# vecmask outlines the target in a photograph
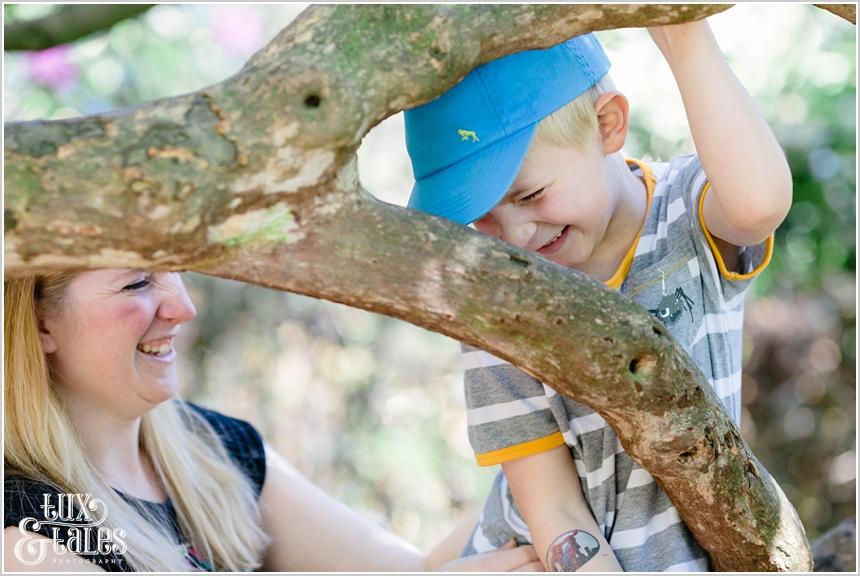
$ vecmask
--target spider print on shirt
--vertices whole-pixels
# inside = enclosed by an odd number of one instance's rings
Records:
[[[667,294],[665,286],[665,274],[660,269],[662,285],[662,297],[657,307],[647,310],[659,320],[665,324],[674,324],[685,310],[690,314],[691,323],[694,323],[693,310],[693,304],[695,303],[684,291],[682,287],[677,287],[673,294]]]

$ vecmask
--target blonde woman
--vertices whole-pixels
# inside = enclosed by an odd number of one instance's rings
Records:
[[[450,569],[491,571],[535,570],[540,566],[532,548],[519,546],[442,565],[456,556],[466,537],[455,537],[427,557],[399,538],[367,520],[322,492],[269,449],[252,425],[175,398],[178,383],[173,342],[181,326],[196,315],[178,274],[107,269],[4,281],[4,367],[5,569],[38,571],[341,570],[357,571]]]

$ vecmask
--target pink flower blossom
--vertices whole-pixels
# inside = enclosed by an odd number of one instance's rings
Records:
[[[35,84],[50,88],[55,91],[63,90],[74,85],[78,77],[78,71],[76,66],[69,58],[70,48],[64,44],[43,50],[26,53],[26,60],[28,67],[29,80]]]
[[[219,7],[215,9],[209,19],[209,25],[215,37],[224,47],[228,51],[240,57],[247,57],[262,47],[264,41],[262,20],[256,8],[240,5]]]

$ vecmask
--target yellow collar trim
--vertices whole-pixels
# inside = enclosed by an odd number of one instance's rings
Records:
[[[645,181],[647,197],[647,204],[644,218],[635,239],[624,257],[615,273],[603,283],[607,286],[613,289],[618,289],[626,278],[632,264],[634,256],[639,240],[650,210],[654,190],[656,183],[656,178],[648,165],[640,160],[631,158],[624,159],[628,165],[634,165],[640,169],[643,173]]]

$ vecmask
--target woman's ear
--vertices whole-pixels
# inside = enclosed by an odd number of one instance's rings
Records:
[[[51,333],[46,326],[45,321],[39,319],[39,339],[43,350],[45,354],[50,354],[55,353],[58,347],[56,341]]]
[[[608,91],[599,96],[595,105],[598,121],[598,127],[604,154],[608,155],[620,150],[625,142],[628,129],[628,101],[624,95],[616,91]]]

